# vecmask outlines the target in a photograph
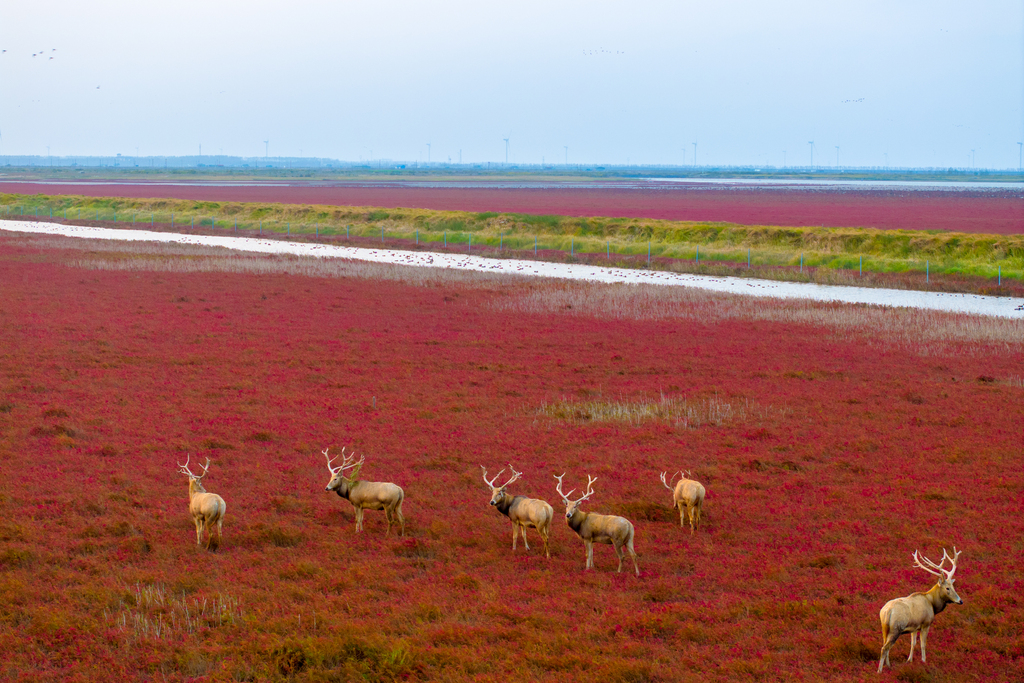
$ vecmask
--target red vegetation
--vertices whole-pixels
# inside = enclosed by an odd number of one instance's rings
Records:
[[[601,680],[1007,680],[1024,666],[1022,404],[1019,353],[927,357],[809,326],[737,320],[714,323],[613,320],[506,312],[493,304],[518,293],[505,287],[409,286],[394,282],[273,275],[85,271],[60,264],[61,256],[0,240],[0,639],[0,677],[15,680],[266,680]],[[939,614],[928,641],[928,664],[903,665],[875,679],[880,637],[878,610],[886,600],[930,587],[930,577],[911,566],[914,548],[934,557],[954,545],[963,550],[956,586],[965,603]],[[666,423],[566,422],[539,415],[542,403],[655,399],[663,394],[751,405],[746,418],[691,430]],[[634,522],[641,575],[615,574],[611,547],[595,546],[596,571],[583,572],[583,544],[565,525],[551,475],[565,471],[575,486],[589,473],[598,477],[588,510],[622,515]],[[367,512],[365,533],[355,534],[351,505],[323,489],[330,478],[320,451],[328,446],[367,455],[362,476],[403,486],[408,536],[385,538],[382,513]],[[556,509],[548,561],[533,530],[530,551],[511,552],[510,524],[490,507],[479,464],[498,469],[510,459],[524,475],[511,492],[546,498]],[[213,461],[203,485],[227,500],[223,543],[216,554],[196,549],[185,478],[175,470],[186,454]],[[683,467],[708,488],[703,525],[695,536],[683,529],[657,473]],[[905,638],[894,647],[893,662],[907,655]]]
[[[417,208],[482,212],[488,211],[550,215],[629,217],[758,225],[856,227],[1004,234],[1024,234],[1024,203],[1020,191],[994,190],[923,191],[915,190],[869,190],[818,187],[810,189],[703,186],[680,186],[668,183],[637,182],[636,186],[593,184],[589,186],[509,187],[427,187],[401,183],[372,185],[344,184],[240,186],[191,184],[187,185],[85,183],[72,185],[0,182],[0,193],[171,198],[218,201]]]

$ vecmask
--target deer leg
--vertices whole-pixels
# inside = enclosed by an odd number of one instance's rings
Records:
[[[634,564],[635,572],[636,576],[639,577],[639,571],[638,567],[636,554],[634,550],[632,539],[627,543],[626,547],[631,557]]]
[[[512,538],[513,542],[512,549],[516,550],[517,546],[518,526],[515,522],[512,522]]]
[[[926,640],[927,636],[930,626],[922,628],[920,638],[920,644],[921,660],[923,664],[926,660]]]
[[[197,541],[197,546],[201,546],[202,527],[202,520],[199,518],[195,518],[194,521],[196,527]]]
[[[389,508],[385,507],[384,512],[387,524],[386,537],[389,536],[392,523],[391,515]]]
[[[696,527],[696,510],[695,506],[688,506],[687,515],[688,515],[691,532],[691,536],[695,533]]]
[[[899,632],[895,633],[888,632],[888,629],[883,629],[883,643],[877,673],[881,673],[883,669],[883,666],[891,666],[889,655],[891,648],[899,636]]]
[[[917,639],[917,631],[911,632],[911,638],[910,651],[908,657],[906,661],[911,663],[913,656],[913,654],[915,647]]]
[[[540,533],[544,547],[546,557],[550,560],[550,556],[548,540],[548,535],[549,535],[547,527],[538,527],[538,532]]]
[[[523,524],[520,525],[522,535],[524,542],[524,546],[527,551],[529,548],[526,531],[527,526]]]
[[[679,514],[680,518],[680,527],[683,528],[685,527],[686,515],[686,511],[684,506],[681,501],[678,505]]]
[[[617,573],[621,573],[623,554],[622,549],[620,545],[613,544],[613,548],[615,552],[618,562]]]
[[[395,512],[401,528],[400,535],[404,537],[404,517],[401,511],[401,502],[398,503],[400,504],[396,507]]]
[[[591,569],[593,566],[593,545],[591,541],[585,540],[586,556],[586,564],[585,569]]]
[[[357,507],[355,512],[356,530],[357,532],[361,532],[363,530],[362,526],[363,516],[363,512],[362,508]]]

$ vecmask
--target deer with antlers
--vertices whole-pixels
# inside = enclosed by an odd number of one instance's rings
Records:
[[[927,592],[915,592],[908,596],[891,600],[884,605],[880,611],[883,643],[879,662],[878,673],[882,673],[883,665],[891,666],[889,659],[889,651],[901,634],[911,633],[910,654],[907,661],[912,661],[917,634],[920,632],[921,661],[926,662],[926,641],[928,632],[936,615],[944,610],[949,603],[963,604],[954,587],[954,577],[960,552],[954,546],[954,555],[950,557],[944,547],[942,560],[938,565],[916,551],[913,555],[914,565],[938,577],[936,584]],[[945,565],[948,560],[951,568],[945,570]]]
[[[662,472],[660,476],[663,485],[673,493],[673,506],[679,509],[680,519],[680,526],[684,527],[688,520],[691,530],[691,535],[699,528],[702,512],[702,508],[706,492],[705,487],[697,481],[690,479],[690,471],[678,471],[680,478],[672,487],[666,481],[667,472]]]
[[[483,479],[491,491],[490,505],[495,507],[513,523],[513,550],[516,549],[518,533],[521,531],[525,547],[529,550],[526,534],[526,528],[531,527],[536,528],[543,542],[546,557],[550,558],[548,541],[553,513],[552,507],[544,500],[528,498],[524,496],[512,496],[505,491],[507,487],[521,478],[522,473],[515,470],[512,464],[507,464],[513,476],[501,486],[495,486],[495,482],[505,470],[503,469],[489,481],[486,476],[487,470],[481,465],[483,472]]]
[[[401,525],[401,535],[404,536],[404,519],[401,508],[405,493],[402,488],[392,483],[363,481],[357,479],[365,459],[365,455],[356,462],[354,454],[346,456],[344,448],[341,455],[343,462],[337,467],[332,468],[332,464],[335,459],[328,456],[329,448],[321,451],[327,460],[327,465],[332,477],[325,490],[334,491],[341,497],[349,500],[355,510],[356,532],[363,531],[363,510],[383,510],[387,523],[386,537],[389,533],[394,520]],[[346,477],[345,470],[353,470]]]
[[[553,477],[558,481],[556,489],[566,507],[565,517],[568,526],[579,535],[585,545],[587,555],[586,562],[586,569],[593,569],[593,543],[612,544],[619,562],[617,571],[621,573],[624,547],[633,560],[636,575],[640,576],[635,552],[633,546],[635,532],[633,524],[623,517],[583,512],[579,506],[594,494],[592,484],[598,479],[588,476],[587,492],[580,498],[574,501],[568,497],[575,489],[563,494],[562,487],[563,475]]]
[[[220,544],[222,536],[222,524],[226,509],[226,504],[222,497],[216,494],[207,492],[201,482],[208,472],[210,461],[208,457],[206,465],[201,465],[203,473],[197,476],[191,472],[188,466],[190,461],[190,454],[185,464],[179,464],[179,472],[189,477],[189,510],[195,524],[197,537],[197,545],[202,545],[201,539],[204,529],[208,532],[207,550],[216,551]],[[216,527],[216,535],[213,534]]]

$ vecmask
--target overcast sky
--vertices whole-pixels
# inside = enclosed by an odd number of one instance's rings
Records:
[[[711,164],[809,165],[813,140],[815,165],[842,164],[909,166],[971,166],[995,168],[1018,167],[1018,141],[1024,141],[1024,1],[959,2],[692,2],[519,0],[515,2],[392,0],[333,2],[36,0],[6,0],[0,17],[0,154],[79,155],[186,155],[199,153],[262,156],[268,139],[270,155],[426,161],[447,161],[504,161],[507,136],[511,163],[565,162],[576,163],[690,163]]]

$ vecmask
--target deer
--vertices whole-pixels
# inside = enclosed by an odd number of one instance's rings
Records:
[[[666,488],[673,492],[673,506],[678,508],[680,516],[680,526],[684,528],[688,520],[692,536],[699,527],[702,514],[702,507],[706,492],[705,487],[698,482],[689,478],[691,473],[687,471],[678,471],[680,478],[672,487],[666,481],[667,471],[660,474],[661,481]]]
[[[201,482],[208,472],[211,459],[207,458],[206,465],[200,465],[203,469],[203,473],[197,476],[189,470],[190,453],[185,464],[178,463],[179,472],[189,477],[189,510],[196,528],[197,545],[202,546],[202,536],[204,529],[208,534],[207,549],[214,552],[218,549],[222,536],[222,524],[226,509],[226,504],[222,497],[216,494],[207,492]],[[216,528],[216,536],[214,532],[214,524]]]
[[[901,634],[911,633],[910,653],[906,662],[912,661],[917,635],[920,631],[920,647],[922,664],[926,661],[926,639],[933,620],[949,603],[964,604],[953,586],[959,553],[954,546],[954,553],[951,558],[944,547],[942,561],[938,564],[919,554],[917,550],[913,553],[914,565],[940,578],[928,592],[915,592],[908,596],[888,601],[881,609],[879,614],[882,628],[882,648],[877,672],[882,673],[883,665],[890,666],[889,651]],[[948,560],[951,564],[948,570],[943,567]]]
[[[522,473],[515,470],[509,462],[508,467],[512,472],[512,477],[503,485],[495,486],[495,482],[505,470],[503,469],[488,482],[487,471],[481,464],[484,483],[491,489],[490,505],[496,507],[499,512],[510,519],[513,529],[512,550],[516,549],[518,536],[521,531],[525,547],[529,550],[526,532],[526,528],[532,527],[537,529],[543,543],[546,557],[550,560],[550,555],[548,542],[551,522],[553,518],[553,509],[546,501],[518,495],[514,497],[506,492],[507,487],[521,478]]]
[[[338,496],[346,499],[353,505],[355,512],[356,532],[363,532],[363,510],[383,510],[387,523],[386,537],[389,533],[394,520],[401,525],[401,535],[404,536],[404,519],[401,508],[405,493],[402,488],[392,483],[363,481],[357,479],[365,460],[365,455],[355,462],[355,455],[346,455],[343,447],[341,465],[332,468],[332,463],[338,456],[330,458],[328,454],[329,448],[321,451],[327,460],[327,466],[332,476],[325,490],[336,492]],[[352,470],[348,476],[344,475],[346,470]]]
[[[557,481],[556,489],[566,507],[565,516],[567,525],[583,540],[586,550],[586,569],[594,568],[593,555],[593,543],[612,544],[619,562],[617,572],[622,571],[623,547],[627,550],[633,560],[636,576],[640,576],[635,552],[633,546],[635,532],[633,524],[623,517],[583,512],[579,506],[594,494],[592,485],[597,479],[588,475],[587,492],[580,498],[572,501],[569,497],[576,489],[564,494],[561,487],[564,474],[553,476]]]

